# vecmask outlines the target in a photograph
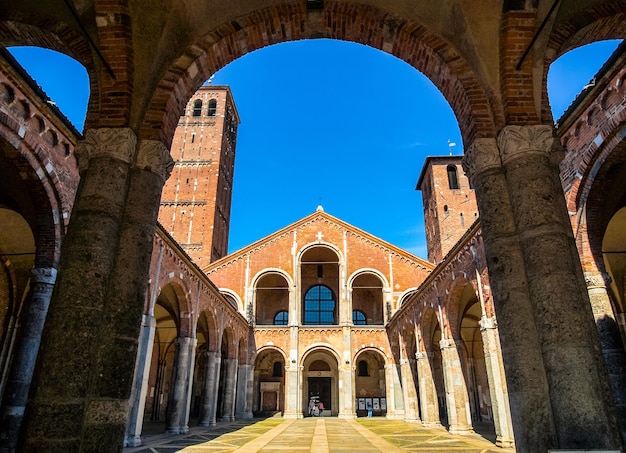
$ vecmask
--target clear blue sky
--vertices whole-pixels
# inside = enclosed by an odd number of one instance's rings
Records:
[[[306,40],[275,45],[250,53],[228,65],[214,75],[213,85],[230,85],[242,121],[238,134],[229,251],[235,251],[313,212],[320,203],[328,213],[426,259],[426,253],[421,194],[414,188],[426,155],[449,154],[448,140],[456,143],[453,154],[462,154],[463,150],[457,121],[447,102],[427,78],[401,60],[375,49],[349,42],[325,40]],[[88,85],[84,69],[74,61],[54,52],[30,48],[11,48],[14,55],[78,129],[82,131],[88,96]],[[555,119],[559,117],[618,45],[620,41],[605,41],[574,50],[556,61],[549,71],[548,88]]]

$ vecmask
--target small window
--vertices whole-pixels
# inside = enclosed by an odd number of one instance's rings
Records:
[[[353,310],[353,324],[356,325],[365,325],[367,324],[365,315],[362,311],[358,310]]]
[[[274,320],[274,325],[287,325],[288,323],[288,312],[286,311],[280,311],[275,315]]]
[[[444,205],[444,208],[443,209],[445,214],[448,214],[448,205]]]
[[[282,363],[278,361],[273,363],[273,370],[272,377],[282,377],[283,375],[283,370]]]
[[[465,223],[463,213],[460,213],[460,223],[463,228],[465,225]]]
[[[369,376],[369,373],[368,364],[366,360],[360,360],[358,363],[358,376]]]
[[[447,169],[447,173],[448,177],[449,187],[451,190],[455,190],[460,188],[458,178],[457,170],[456,166],[452,165],[448,165]]]
[[[210,116],[216,116],[217,106],[217,100],[215,99],[211,99],[210,101],[209,99],[208,106],[207,115]]]
[[[194,100],[193,111],[192,115],[195,117],[201,116],[202,106],[202,100],[199,99],[195,101]]]

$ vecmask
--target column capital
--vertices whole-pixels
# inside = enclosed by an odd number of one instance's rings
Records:
[[[494,138],[476,138],[466,150],[462,162],[463,169],[471,180],[476,174],[493,169],[500,168],[502,165],[500,158],[498,147]]]
[[[137,142],[137,138],[134,132],[129,128],[98,128],[96,129],[88,129],[85,133],[84,139],[78,142],[75,149],[75,154],[78,161],[79,171],[81,172],[89,168],[89,163],[93,158],[100,157],[108,157],[129,164],[132,162]]]
[[[455,339],[442,338],[439,343],[441,349],[449,349],[456,348],[456,344],[454,340]]]
[[[496,329],[497,327],[497,322],[495,317],[489,317],[483,316],[479,321],[480,331]]]
[[[417,360],[421,360],[428,359],[428,353],[423,351],[418,351],[415,353],[415,357]]]
[[[32,282],[37,283],[43,283],[52,285],[55,283],[57,275],[57,269],[53,268],[34,268],[30,270],[31,278]]]
[[[587,288],[589,289],[596,288],[606,288],[608,283],[609,285],[611,281],[611,276],[602,273],[596,272],[584,272],[584,276]]]
[[[529,153],[535,154],[548,155],[551,151],[555,140],[552,126],[545,125],[525,126],[517,126],[511,125],[503,128],[497,139],[497,143],[500,150],[502,161],[505,164],[513,159]]]
[[[136,165],[138,168],[152,172],[160,176],[164,182],[168,179],[174,167],[174,162],[166,146],[160,140],[141,140]]]

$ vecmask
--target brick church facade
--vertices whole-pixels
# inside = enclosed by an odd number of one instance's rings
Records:
[[[191,424],[205,425],[277,412],[286,417],[305,417],[323,401],[325,416],[360,417],[371,402],[375,414],[469,434],[478,423],[494,431],[497,445],[528,452],[562,449],[621,451],[626,435],[626,376],[624,282],[626,51],[623,43],[556,125],[552,121],[545,82],[550,62],[568,50],[594,40],[626,36],[626,10],[620,2],[519,2],[465,3],[459,0],[443,0],[440,10],[416,4],[414,10],[401,10],[392,2],[269,2],[269,7],[227,5],[194,12],[195,21],[168,22],[189,13],[181,1],[171,0],[173,15],[126,2],[86,1],[76,13],[98,37],[99,55],[66,13],[26,0],[0,11],[0,39],[4,45],[30,44],[59,49],[81,60],[90,74],[91,94],[84,137],[80,135],[4,50],[0,55],[0,249],[3,271],[0,280],[0,451],[119,451],[123,445],[141,445],[144,424],[151,423],[171,433],[185,433]],[[417,181],[424,199],[429,260],[418,258],[320,209],[267,237],[227,256],[238,113],[228,87],[201,86],[210,74],[249,51],[278,42],[323,36],[360,42],[400,57],[430,78],[448,100],[459,120],[466,155],[428,157]],[[144,32],[159,23],[164,36]]]

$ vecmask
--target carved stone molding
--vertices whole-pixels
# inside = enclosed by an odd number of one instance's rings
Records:
[[[33,283],[44,283],[52,285],[55,283],[57,275],[57,270],[54,268],[34,268],[30,270],[31,275],[31,279]]]
[[[162,177],[164,182],[168,179],[174,167],[174,162],[166,146],[161,142],[157,140],[142,140],[140,143],[139,152],[137,158],[137,167],[154,173]]]
[[[87,130],[84,139],[78,143],[75,149],[75,154],[78,161],[79,171],[84,171],[89,167],[89,163],[93,158],[100,157],[108,157],[130,164],[132,161],[136,146],[137,140],[135,133],[129,128],[100,128]]]
[[[497,327],[497,322],[495,317],[487,317],[483,316],[479,321],[480,330],[482,331],[492,329],[496,329]]]
[[[444,338],[440,340],[439,344],[441,349],[449,349],[456,348],[456,344],[454,340],[452,339]]]
[[[495,139],[491,138],[478,138],[466,149],[462,164],[464,170],[470,180],[477,174],[488,170],[498,168],[502,165],[499,154],[498,148]]]
[[[524,154],[530,153],[543,154],[548,155],[552,149],[554,140],[553,127],[546,125],[537,125],[535,126],[506,126],[500,133],[497,139],[498,147],[501,153],[503,163],[505,164],[511,160]]]
[[[607,285],[611,283],[609,275],[604,275],[600,273],[592,272],[585,272],[584,275],[586,285],[588,289],[595,288],[606,288]]]

